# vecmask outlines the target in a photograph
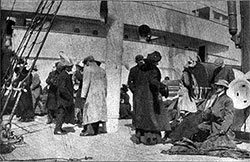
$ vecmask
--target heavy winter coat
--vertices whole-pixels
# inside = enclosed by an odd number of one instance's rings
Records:
[[[59,75],[59,72],[57,71],[52,71],[51,73],[50,71],[48,78],[46,79],[46,83],[49,85],[48,94],[46,105],[47,109],[50,110],[57,110],[57,84],[56,82]]]
[[[135,84],[136,88],[134,93],[135,105],[134,109],[135,117],[134,115],[135,122],[135,126],[137,129],[141,129],[147,131],[166,131],[170,130],[169,119],[168,115],[165,112],[163,108],[163,104],[162,99],[160,92],[161,88],[163,85],[160,81],[161,81],[161,74],[159,69],[153,64],[145,60],[146,63],[144,65],[140,66],[140,70],[137,74],[138,79],[136,83]]]
[[[16,111],[16,114],[19,118],[19,116],[23,119],[29,118],[33,118],[35,114],[34,113],[33,105],[32,100],[32,96],[30,87],[32,82],[32,75],[30,74],[28,78],[25,80],[24,85],[25,85],[24,88],[26,91],[23,91],[19,100]],[[19,77],[14,80],[14,86],[16,86],[27,76],[28,72],[26,69],[23,69]]]
[[[128,80],[127,85],[128,83],[128,88],[130,89],[132,93],[134,93],[136,89],[136,84],[138,79],[137,75],[140,70],[139,65],[137,65],[131,68],[128,76]]]
[[[107,95],[107,82],[106,75],[105,71],[101,68],[94,62],[92,62],[89,66],[85,67],[83,75],[83,80],[81,96],[82,98],[86,98],[86,101],[83,110],[83,125],[94,123],[100,121],[106,122],[107,118],[106,95]]]
[[[137,65],[131,68],[128,76],[128,82],[127,80],[128,87],[133,94],[133,114],[132,123],[134,126],[135,120],[134,116],[135,116],[134,110],[136,109],[135,106],[136,108],[135,99],[136,101],[135,96],[135,92],[137,87],[136,86],[138,82],[139,78],[137,76],[141,69],[138,67],[140,66],[138,63]]]
[[[74,99],[73,92],[74,92],[72,79],[71,75],[69,75],[64,69],[59,75],[57,79],[57,107],[64,108],[65,112],[65,114],[64,118],[66,123],[74,123]]]

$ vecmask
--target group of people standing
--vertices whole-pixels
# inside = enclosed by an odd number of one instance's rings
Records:
[[[2,99],[2,107],[4,107],[3,103],[7,102],[6,108],[4,113],[10,114],[12,110],[12,108],[16,105],[15,112],[14,112],[21,122],[29,122],[34,121],[35,114],[36,115],[40,115],[45,114],[45,110],[43,106],[41,105],[40,100],[40,96],[42,92],[41,81],[37,72],[38,68],[34,65],[32,71],[27,65],[26,61],[22,60],[18,60],[17,66],[14,68],[12,81],[11,79],[6,80],[6,85],[8,86],[12,85],[11,86],[15,89],[11,91],[7,89]],[[9,94],[10,95],[9,99],[7,99]],[[18,99],[18,103],[16,104],[16,103]]]
[[[227,139],[233,140],[235,136],[232,129],[234,118],[235,108],[234,110],[232,99],[226,95],[226,91],[230,82],[234,79],[234,75],[232,69],[225,67],[223,60],[219,59],[214,63],[219,67],[214,72],[211,85],[212,85],[212,89],[207,97],[194,104],[197,108],[196,112],[188,112],[177,125],[173,126],[170,121],[171,119],[168,108],[164,107],[163,97],[168,97],[168,87],[161,82],[161,74],[159,68],[157,67],[158,63],[161,59],[161,54],[156,51],[149,54],[144,59],[142,55],[138,55],[134,58],[137,65],[131,68],[128,78],[128,86],[133,94],[133,118],[132,122],[136,132],[132,139],[136,143],[143,143],[147,145],[151,145],[164,142],[162,143],[174,142],[180,140],[184,137],[192,140],[201,142],[206,140],[213,135],[224,135],[230,138]],[[162,131],[166,133],[162,139]],[[226,141],[219,141],[222,143]],[[180,82],[184,82],[182,79]]]
[[[220,60],[216,62],[219,66],[214,72],[212,80],[212,91],[203,102],[196,103],[197,111],[186,116],[178,126],[174,128],[170,123],[170,117],[162,99],[168,97],[168,86],[161,81],[161,73],[157,65],[161,61],[162,57],[158,51],[154,51],[145,58],[141,55],[138,55],[134,58],[137,65],[130,69],[127,85],[123,85],[121,89],[120,118],[127,119],[132,118],[132,123],[135,129],[135,135],[133,140],[137,143],[143,143],[149,145],[170,141],[175,141],[185,137],[198,140],[205,139],[212,134],[225,134],[233,140],[234,136],[232,128],[235,110],[231,99],[227,96],[226,92],[229,82],[234,79],[232,71],[224,67],[223,61]],[[73,62],[69,59],[61,59],[61,61],[55,63],[55,69],[49,73],[46,83],[48,84],[48,95],[46,103],[48,118],[47,125],[56,120],[56,125],[54,131],[54,135],[61,135],[67,133],[62,127],[63,123],[79,124],[84,127],[79,136],[91,136],[100,133],[100,124],[106,131],[105,124],[107,120],[107,107],[106,103],[107,89],[107,80],[105,70],[100,67],[101,62],[95,60],[93,56],[88,56],[82,61],[76,64],[76,72],[72,75]],[[39,76],[36,74],[37,68],[33,68],[33,73],[26,81],[25,86],[26,92],[21,95],[16,114],[20,118],[20,121],[33,121],[35,112],[34,109],[38,103],[38,98],[36,94],[31,92],[41,91],[40,80]],[[28,72],[27,68],[20,68],[16,67],[15,72],[21,75],[13,81],[16,85],[27,76]],[[128,89],[133,93],[133,112],[131,112],[131,106],[129,102]],[[73,81],[79,85],[75,91]],[[166,133],[162,139],[162,131]]]
[[[98,134],[100,132],[99,125],[103,123],[104,127],[107,120],[107,109],[106,105],[107,87],[107,83],[106,74],[104,70],[99,66],[100,62],[95,60],[93,56],[88,56],[83,61],[76,65],[77,69],[73,77],[72,72],[73,63],[69,60],[65,59],[55,64],[55,70],[51,72],[45,82],[49,85],[48,94],[47,106],[48,112],[48,119],[47,124],[53,123],[53,119],[56,120],[56,125],[54,131],[54,135],[61,135],[67,133],[62,127],[63,123],[70,123],[74,124],[77,123],[83,125],[83,129],[79,136],[89,136]],[[79,85],[75,96],[73,80],[78,80]]]

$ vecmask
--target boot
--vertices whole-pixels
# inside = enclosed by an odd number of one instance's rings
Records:
[[[83,130],[80,134],[80,136],[91,136],[96,135],[93,129],[92,124],[88,124],[83,127],[87,128]]]

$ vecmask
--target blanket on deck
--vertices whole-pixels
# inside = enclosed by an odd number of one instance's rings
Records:
[[[218,135],[212,135],[208,137],[206,141],[202,142],[194,142],[184,137],[182,140],[175,142],[173,146],[168,150],[164,150],[160,153],[174,155],[178,154],[183,155],[205,155],[223,157],[229,157],[237,159],[241,159],[250,158],[250,153],[249,151],[238,148],[234,142],[229,139],[226,135],[220,135],[216,134]]]

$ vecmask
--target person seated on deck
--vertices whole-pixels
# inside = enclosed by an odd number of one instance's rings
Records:
[[[181,123],[171,132],[169,136],[172,140],[171,142],[180,140],[184,137],[191,139],[191,140],[201,142],[207,139],[208,136],[215,134],[226,134],[230,139],[234,139],[234,134],[231,128],[233,122],[234,112],[235,110],[231,98],[226,95],[226,91],[228,87],[228,82],[225,80],[220,80],[215,83],[215,90],[213,94],[205,100],[202,104],[198,106],[198,111],[194,113],[191,113],[185,117]]]
[[[233,102],[231,98],[227,96],[226,91],[228,87],[228,82],[225,80],[218,80],[215,84],[215,92],[207,101],[203,110],[202,117],[203,121],[202,123],[198,125],[199,132],[203,132],[208,135],[219,134],[226,135],[232,140],[233,140],[235,136],[231,128],[232,124],[233,124],[234,112],[235,110],[233,106]]]

